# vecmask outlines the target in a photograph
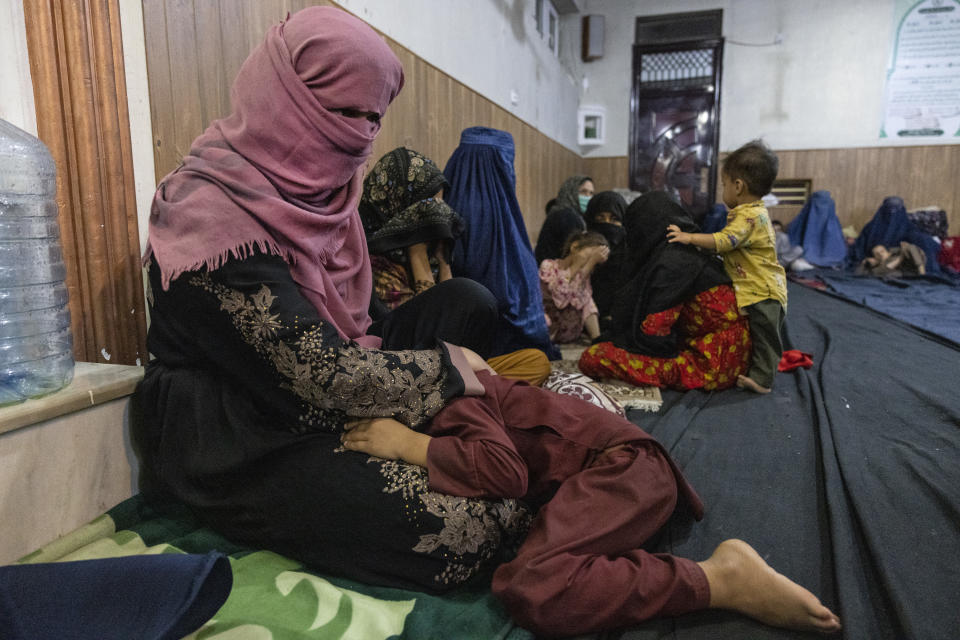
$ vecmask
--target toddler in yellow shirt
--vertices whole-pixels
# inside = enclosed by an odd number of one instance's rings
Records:
[[[759,393],[769,393],[782,355],[782,341],[781,334],[786,313],[787,295],[785,271],[777,260],[775,234],[770,218],[761,198],[770,192],[778,171],[778,158],[761,140],[755,140],[742,146],[727,157],[721,167],[722,199],[729,210],[725,228],[712,234],[682,232],[675,224],[668,227],[668,241],[690,244],[722,254],[725,269],[732,281],[741,314],[748,315],[753,346],[751,366],[747,374],[738,376],[737,386]]]

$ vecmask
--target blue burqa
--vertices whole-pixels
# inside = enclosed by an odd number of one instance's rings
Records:
[[[871,255],[872,248],[880,244],[886,247],[898,247],[901,241],[906,241],[922,249],[926,256],[926,273],[939,273],[940,269],[937,258],[941,247],[932,236],[920,230],[908,217],[904,203],[901,198],[893,196],[885,199],[871,220],[863,229],[847,255],[847,264],[852,267],[857,265],[865,258]]]
[[[720,231],[726,226],[728,210],[726,206],[722,203],[716,203],[705,215],[701,227],[701,233],[714,233]]]
[[[826,267],[841,266],[847,253],[847,247],[836,211],[835,203],[829,191],[822,190],[813,192],[798,215],[792,220],[787,229],[791,245],[803,247],[803,257],[813,265]]]
[[[552,359],[559,359],[559,353],[550,341],[545,319],[537,265],[515,193],[514,144],[510,133],[486,127],[469,127],[462,132],[459,145],[447,163],[444,172],[449,185],[444,197],[446,202],[463,217],[465,228],[452,253],[452,268],[455,275],[469,278],[486,286],[498,300],[500,313],[499,325],[495,329],[492,356],[528,347],[541,349]]]

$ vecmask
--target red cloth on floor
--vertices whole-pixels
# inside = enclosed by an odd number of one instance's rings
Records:
[[[798,350],[789,350],[783,352],[781,360],[778,365],[778,372],[787,372],[801,367],[807,369],[811,368],[813,364],[812,355]]]
[[[941,250],[938,256],[938,262],[946,269],[955,272],[960,272],[960,236],[954,236],[943,239]]]

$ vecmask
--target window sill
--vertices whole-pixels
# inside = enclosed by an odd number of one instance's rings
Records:
[[[125,396],[132,394],[137,384],[143,378],[144,368],[136,366],[76,362],[73,381],[66,387],[52,394],[0,409],[0,433],[4,433],[98,405]]]

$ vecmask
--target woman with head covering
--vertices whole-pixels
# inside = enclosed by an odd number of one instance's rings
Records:
[[[562,184],[554,201],[553,209],[564,208],[568,208],[578,212],[582,215],[586,212],[587,205],[594,193],[594,183],[590,177],[582,175],[575,175],[566,179]]]
[[[442,191],[447,183],[442,172],[432,160],[413,150],[400,147],[381,157],[366,176],[359,209],[370,255],[376,296],[391,311],[433,285],[451,278],[449,263],[451,247],[462,229],[462,221],[459,215],[442,200]]]
[[[847,247],[836,211],[835,203],[829,191],[820,190],[812,193],[800,212],[789,224],[787,230],[790,245],[802,248],[803,259],[813,265],[830,267],[842,265],[847,252]]]
[[[447,163],[444,172],[450,186],[444,198],[464,218],[465,230],[453,250],[453,272],[482,284],[493,293],[499,304],[500,315],[492,350],[497,355],[525,348],[541,349],[552,359],[558,359],[560,355],[549,339],[543,308],[537,265],[516,196],[513,138],[508,132],[484,127],[469,127],[462,132],[459,145]]]
[[[605,191],[594,195],[588,203],[585,215],[588,229],[599,233],[606,238],[610,249],[608,260],[596,266],[591,277],[593,298],[597,308],[600,330],[607,330],[610,320],[610,312],[619,280],[624,254],[623,240],[625,236],[623,220],[627,205],[623,197],[615,191]]]
[[[336,8],[311,6],[270,28],[263,43],[244,62],[233,85],[231,114],[212,123],[193,144],[180,167],[162,180],[154,200],[145,262],[149,272],[151,320],[148,344],[154,356],[137,391],[134,435],[141,460],[143,492],[177,499],[191,507],[208,525],[241,544],[270,548],[322,570],[375,584],[441,590],[469,578],[494,552],[517,505],[509,501],[468,501],[431,492],[426,507],[427,477],[420,469],[342,451],[339,441],[346,421],[388,415],[413,427],[427,422],[450,398],[483,390],[472,370],[489,368],[475,352],[438,341],[434,329],[441,326],[464,337],[482,335],[495,316],[495,303],[474,283],[452,279],[429,290],[439,292],[413,336],[385,330],[382,337],[370,333],[371,268],[359,213],[363,169],[387,106],[403,86],[402,66],[381,37],[363,22]],[[460,326],[443,320],[453,304]],[[463,517],[455,522],[443,515],[456,509]]]
[[[863,229],[846,255],[846,263],[849,268],[855,268],[867,258],[872,256],[873,249],[879,245],[888,248],[899,247],[902,241],[914,245],[925,253],[925,273],[936,273],[940,271],[937,259],[940,247],[936,240],[930,235],[920,230],[908,217],[904,202],[900,197],[886,197],[872,219]]]
[[[554,208],[547,216],[540,230],[535,247],[535,256],[538,266],[546,259],[554,260],[560,259],[567,241],[573,234],[586,230],[586,224],[582,215],[573,209],[567,208]]]
[[[433,161],[416,151],[400,147],[383,156],[374,166],[366,177],[359,209],[370,253],[374,280],[375,301],[392,310],[406,311],[404,305],[418,305],[432,288],[451,279],[450,256],[453,246],[463,227],[462,219],[442,198],[442,190],[448,184],[443,174]],[[550,373],[550,365],[544,353],[535,349],[524,349],[489,359],[488,363],[501,375],[535,384],[541,384]],[[389,322],[387,315],[390,332],[402,334],[416,332],[418,327]],[[402,314],[416,324],[422,323],[422,314]],[[373,331],[378,334],[379,321],[373,324]],[[490,336],[490,331],[483,331],[481,335]],[[484,298],[491,295],[484,290]]]
[[[719,259],[690,246],[667,242],[667,226],[674,225],[692,233],[698,229],[689,214],[666,194],[658,191],[642,195],[627,208],[625,219],[626,233],[622,275],[613,306],[611,326],[581,357],[579,365],[584,374],[597,378],[614,377],[636,384],[682,389],[723,389],[735,385],[738,375],[747,371],[751,344],[747,319],[739,315],[734,291]]]

